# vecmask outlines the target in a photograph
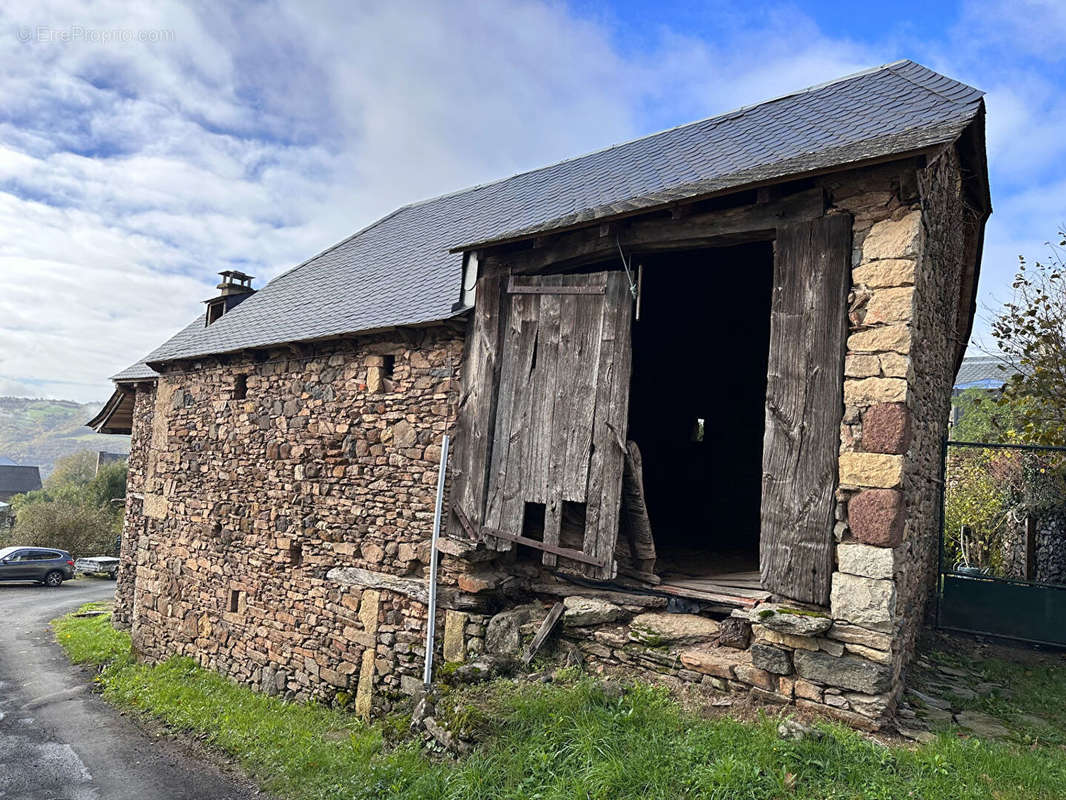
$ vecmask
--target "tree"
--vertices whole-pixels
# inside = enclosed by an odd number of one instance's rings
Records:
[[[20,511],[16,519],[14,539],[18,544],[54,547],[69,551],[74,558],[104,554],[114,552],[116,539],[119,534],[115,517],[107,509],[84,504],[73,503],[67,500],[59,500],[51,502],[31,504]]]
[[[1066,445],[1066,265],[1061,248],[1066,246],[1066,232],[1060,231],[1058,246],[1051,245],[1049,259],[1030,266],[1022,256],[1013,284],[1013,297],[993,321],[991,331],[1006,365],[1018,373],[1009,377],[999,400],[1000,405],[1011,406],[1018,421],[1017,434],[1022,441],[1039,444]]]
[[[54,491],[65,488],[83,486],[93,480],[96,474],[96,470],[98,454],[88,450],[82,450],[57,460],[53,471],[44,482],[44,489]]]
[[[108,463],[96,471],[96,455],[89,451],[81,451],[60,461],[43,489],[15,496],[12,501],[16,522],[11,543],[57,547],[65,549],[77,556],[114,553],[121,530],[124,506],[111,501],[125,497],[127,466],[125,462]]]
[[[951,437],[955,441],[997,443],[1019,442],[1018,428],[1024,423],[1013,404],[1001,402],[997,396],[985,389],[971,388],[963,391],[952,400],[952,405],[958,409],[958,422],[952,426]]]
[[[127,464],[123,461],[103,465],[93,479],[82,488],[81,495],[84,502],[100,507],[105,507],[112,510],[121,509],[121,504],[114,504],[113,500],[125,498],[128,469]]]

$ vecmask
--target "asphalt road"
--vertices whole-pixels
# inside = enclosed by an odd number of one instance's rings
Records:
[[[151,736],[90,691],[91,673],[70,665],[48,626],[49,621],[89,601],[111,599],[115,583],[91,578],[81,578],[54,589],[28,584],[0,584],[0,797],[4,800],[241,800],[258,796],[250,785],[226,775],[172,738]]]

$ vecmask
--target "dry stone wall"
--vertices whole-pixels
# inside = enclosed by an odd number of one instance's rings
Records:
[[[129,629],[135,616],[133,606],[137,556],[146,522],[143,511],[143,493],[148,467],[147,459],[151,434],[151,423],[155,400],[155,382],[138,383],[135,389],[131,434],[131,449],[128,459],[127,491],[123,533],[120,548],[120,563],[117,577],[112,621],[118,628]]]
[[[136,566],[136,583],[120,580],[119,624],[132,620],[135,648],[148,660],[183,654],[238,680],[301,699],[338,697],[365,713],[420,683],[426,612],[425,601],[405,590],[422,584],[433,515],[441,440],[455,418],[462,331],[452,327],[324,345],[311,352],[278,351],[167,370],[153,395],[138,396],[130,479],[141,500],[131,500],[123,548]],[[336,569],[356,569],[363,580],[345,582],[329,578]]]

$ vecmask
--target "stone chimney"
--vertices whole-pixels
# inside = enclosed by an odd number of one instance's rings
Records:
[[[255,292],[251,285],[253,277],[239,271],[227,270],[219,273],[223,280],[216,287],[220,294],[203,302],[207,303],[206,325],[212,324]]]

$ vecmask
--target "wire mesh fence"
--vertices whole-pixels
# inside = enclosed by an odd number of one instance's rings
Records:
[[[936,620],[941,628],[1062,646],[1066,644],[1066,518],[1066,448],[1025,445],[947,442],[945,447],[940,560]]]
[[[1066,585],[1066,448],[1024,445],[948,442],[945,456],[942,553],[942,571],[1032,582]]]

